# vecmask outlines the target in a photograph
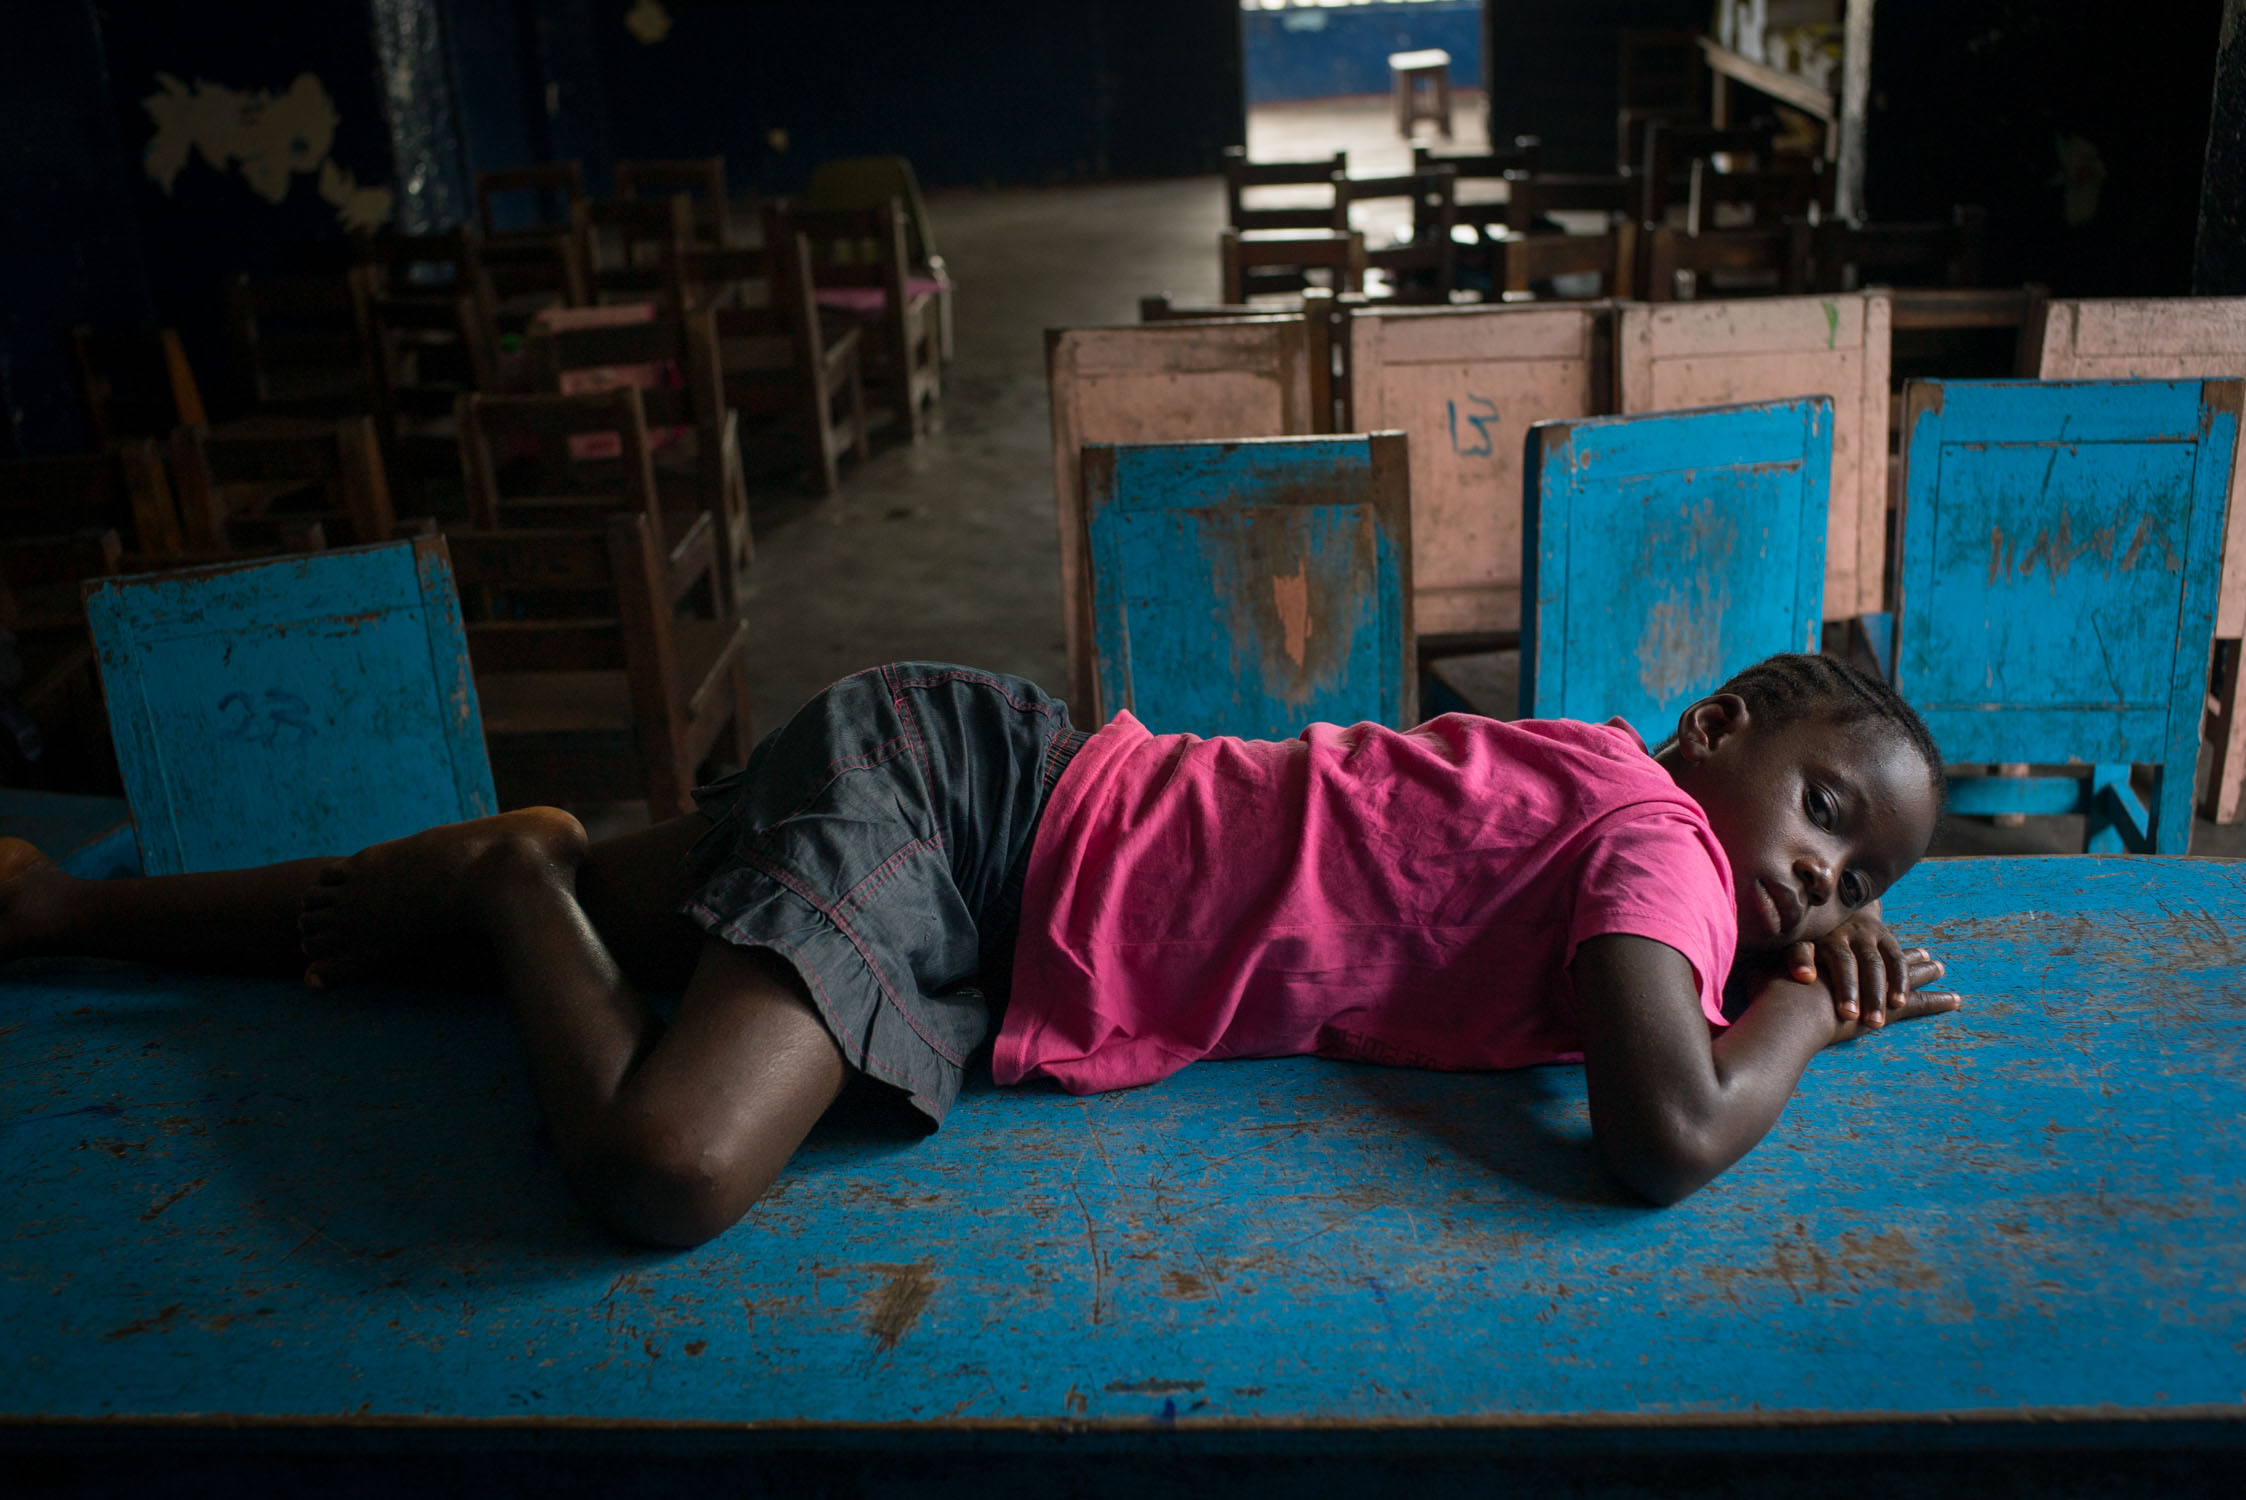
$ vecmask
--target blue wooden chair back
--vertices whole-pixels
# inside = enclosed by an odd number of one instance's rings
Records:
[[[1401,432],[1351,436],[1088,446],[1082,451],[1086,548],[1092,568],[1098,721],[1127,708],[1156,732],[1289,738],[1311,722],[1376,722],[1403,728],[1417,721],[1410,591],[1410,523],[1406,443]]]
[[[1818,649],[1834,424],[1831,400],[1820,397],[1636,416],[1543,422],[1529,429],[1525,464],[1520,715],[1599,721],[1623,716],[1651,746],[1672,733],[1681,710],[1741,669],[1774,653]]]
[[[1906,391],[1904,521],[1893,680],[1926,720],[1950,763],[2086,764],[2082,776],[1953,780],[1953,811],[2087,814],[2092,852],[2187,852],[2196,757],[2207,684],[2226,497],[2241,405],[2241,381],[2186,380],[2133,382],[1916,381]],[[2131,789],[2132,765],[2154,767],[2147,800]]]
[[[449,561],[442,538],[420,539],[169,573],[105,578],[87,586],[87,607],[122,776],[146,872],[152,875],[234,868],[354,850],[439,823],[491,814],[496,805]]]

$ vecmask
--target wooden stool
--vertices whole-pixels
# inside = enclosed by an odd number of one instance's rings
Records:
[[[1388,62],[1391,69],[1393,98],[1399,132],[1409,139],[1415,124],[1422,120],[1433,121],[1445,139],[1453,138],[1449,74],[1450,56],[1446,50],[1432,48],[1389,54]]]

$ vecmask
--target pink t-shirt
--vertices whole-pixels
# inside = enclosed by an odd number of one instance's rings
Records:
[[[1043,1076],[1078,1094],[1150,1083],[1197,1059],[1315,1055],[1442,1069],[1508,1068],[1581,1056],[1565,968],[1584,939],[1610,933],[1638,934],[1672,946],[1693,963],[1707,1020],[1724,1025],[1719,998],[1735,952],[1737,918],[1729,866],[1701,808],[1675,786],[1628,725],[1442,716],[1410,731],[1315,724],[1288,742],[1153,736],[1127,711],[1092,737],[1067,768],[1041,820],[1026,877],[1010,1004],[994,1046],[993,1075],[1002,1084]]]

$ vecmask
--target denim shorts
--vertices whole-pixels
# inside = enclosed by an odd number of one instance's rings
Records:
[[[1071,727],[1065,706],[1023,679],[940,664],[900,663],[857,674],[826,689],[758,744],[743,770],[693,793],[712,825],[687,856],[695,891],[681,910],[709,934],[742,948],[771,950],[792,964],[851,1066],[906,1093],[918,1109],[939,1123],[959,1092],[968,1060],[994,1033],[1011,967],[1022,881],[1038,820],[1061,771],[1088,737]]]

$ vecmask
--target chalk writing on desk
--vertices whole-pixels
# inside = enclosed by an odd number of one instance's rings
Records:
[[[1480,414],[1470,410],[1465,415],[1465,421],[1474,430],[1463,447],[1460,438],[1460,412],[1457,401],[1446,401],[1450,437],[1454,451],[1462,456],[1486,456],[1493,451],[1492,425],[1499,420],[1499,413],[1494,403],[1483,397],[1469,393],[1464,399],[1484,409]]]
[[[2054,586],[2078,558],[2094,556],[2109,574],[2116,570],[2115,550],[2121,531],[2115,526],[2097,527],[2078,540],[2072,530],[2070,517],[2062,510],[2057,527],[2038,529],[2032,544],[2020,552],[2018,536],[2008,536],[2000,526],[1990,527],[1990,554],[1987,579],[1989,586],[2014,576],[2025,577],[2041,562]],[[2152,562],[2151,547],[2157,547],[2166,572],[2180,572],[2182,563],[2160,518],[2148,515],[2140,519],[2118,562],[2118,571],[2129,572],[2142,560]]]
[[[232,691],[219,701],[219,712],[226,721],[219,731],[219,738],[261,745],[272,745],[284,730],[293,731],[299,743],[312,737],[315,731],[309,719],[311,708],[308,702],[296,694],[277,688],[268,688],[257,700],[246,690]]]

